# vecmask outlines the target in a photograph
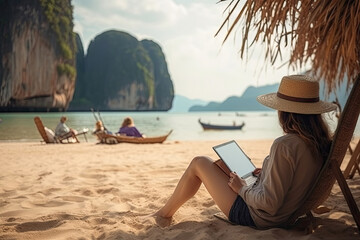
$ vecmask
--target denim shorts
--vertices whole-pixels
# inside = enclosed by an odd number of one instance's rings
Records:
[[[229,221],[230,221],[235,224],[239,225],[255,227],[255,225],[249,211],[249,209],[247,205],[242,198],[238,195],[231,208],[229,214]]]

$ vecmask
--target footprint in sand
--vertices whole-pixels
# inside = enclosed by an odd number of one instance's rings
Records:
[[[74,202],[82,202],[88,199],[83,197],[77,196],[60,196],[57,198],[60,198],[65,201]]]
[[[70,181],[75,180],[75,178],[70,176],[66,176],[68,177],[64,177],[63,180],[64,181]]]
[[[0,200],[0,208],[1,208],[9,204],[11,202],[9,202],[5,200]]]
[[[112,193],[114,195],[118,195],[120,194],[120,190],[118,188],[110,187],[108,188],[101,188],[96,190],[97,193],[100,194]]]
[[[87,173],[83,173],[79,175],[81,176],[80,177],[84,178],[97,179],[99,180],[107,177],[106,176],[105,174]]]
[[[76,189],[75,192],[79,192],[81,195],[86,196],[95,196],[96,194],[93,190],[85,189]]]
[[[40,174],[39,173],[39,178],[36,180],[39,180],[44,179],[42,178],[48,175],[50,175],[53,173],[51,172],[44,172]]]
[[[13,189],[5,189],[4,187],[3,191],[5,192],[0,193],[0,198],[4,198],[4,199],[8,198],[17,194],[17,191]]]
[[[103,217],[97,217],[93,219],[91,219],[90,218],[89,223],[96,226],[99,225],[103,224],[104,225],[111,225],[116,224],[116,221]]]
[[[68,204],[69,204],[69,203],[62,201],[56,201],[52,200],[50,201],[35,201],[30,204],[32,204],[36,206],[47,207],[55,207],[62,206]]]
[[[59,220],[50,220],[52,221],[38,222],[27,222],[17,225],[15,228],[17,232],[40,231],[44,231],[53,228],[55,228],[63,224],[63,222]]]
[[[49,196],[50,195],[54,192],[61,190],[61,188],[48,188],[50,189],[46,189],[42,191],[37,192],[40,193],[41,193],[45,195],[45,196]]]

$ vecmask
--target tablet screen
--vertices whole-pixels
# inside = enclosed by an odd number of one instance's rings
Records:
[[[213,147],[214,150],[225,163],[229,168],[231,171],[235,171],[240,177],[243,177],[247,175],[252,172],[255,168],[255,167],[251,161],[234,140],[227,142]]]

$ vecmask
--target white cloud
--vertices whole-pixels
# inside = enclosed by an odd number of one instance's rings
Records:
[[[109,29],[114,29],[128,32],[140,40],[144,38],[152,39],[162,47],[166,57],[170,74],[175,86],[175,93],[192,98],[198,98],[208,100],[223,100],[231,95],[240,95],[248,85],[262,85],[280,81],[281,76],[292,73],[285,68],[273,71],[271,66],[268,71],[260,71],[264,64],[263,57],[259,57],[264,49],[260,47],[252,48],[253,53],[247,62],[240,59],[238,52],[240,48],[239,44],[240,40],[238,35],[234,44],[233,36],[222,46],[225,31],[221,32],[220,36],[214,37],[224,18],[223,11],[227,4],[217,4],[213,1],[203,0],[194,1],[176,0],[108,0],[104,1],[88,0],[73,0],[75,31],[79,32],[86,50],[89,43],[95,36]],[[277,66],[283,64],[278,62]]]
[[[74,7],[75,31],[82,31],[81,33],[84,37],[83,41],[86,49],[90,41],[97,35],[109,29],[114,29],[127,31],[136,37],[146,35],[155,38],[159,35],[163,35],[167,28],[173,28],[176,24],[178,18],[186,14],[186,10],[182,5],[178,5],[170,0],[140,0],[136,1],[130,0],[116,0],[98,1],[92,0],[88,1],[82,0],[73,1]]]

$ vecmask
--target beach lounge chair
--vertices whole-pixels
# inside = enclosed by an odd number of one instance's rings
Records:
[[[354,151],[351,147],[351,144],[349,144],[348,149],[350,154],[352,155],[345,169],[343,174],[344,174],[345,179],[352,179],[356,172],[357,170],[360,175],[360,140],[359,140]],[[336,96],[336,101],[332,102],[335,103],[338,107],[338,111],[336,115],[337,118],[340,118],[342,111],[342,110],[341,106],[337,97]]]
[[[35,118],[34,116],[34,121],[37,128],[43,140],[43,142],[48,143],[56,143],[55,139],[50,139],[50,136],[48,136],[47,132],[41,120],[37,115]]]
[[[66,140],[68,144],[69,143],[72,142],[73,138],[71,135],[67,134],[66,134],[62,136],[55,136],[52,130],[46,128],[43,124],[40,118],[41,117],[35,116],[34,119],[35,124],[40,134],[43,139],[43,142],[48,143],[65,143],[62,141]],[[82,131],[77,133],[76,136],[80,135],[84,135],[84,137],[87,143],[87,139],[86,135],[88,131],[89,130],[85,129]]]
[[[358,228],[360,231],[360,213],[356,203],[343,174],[340,167],[346,153],[360,113],[360,102],[357,100],[360,99],[360,74],[354,84],[346,105],[340,117],[338,125],[336,129],[332,145],[328,157],[323,166],[316,181],[315,181],[313,186],[306,195],[305,200],[289,219],[288,222],[287,227],[291,226],[302,216],[306,214],[310,221],[310,225],[308,230],[312,231],[316,226],[315,219],[310,211],[314,210],[327,199],[336,180],[339,185],[353,217]]]

